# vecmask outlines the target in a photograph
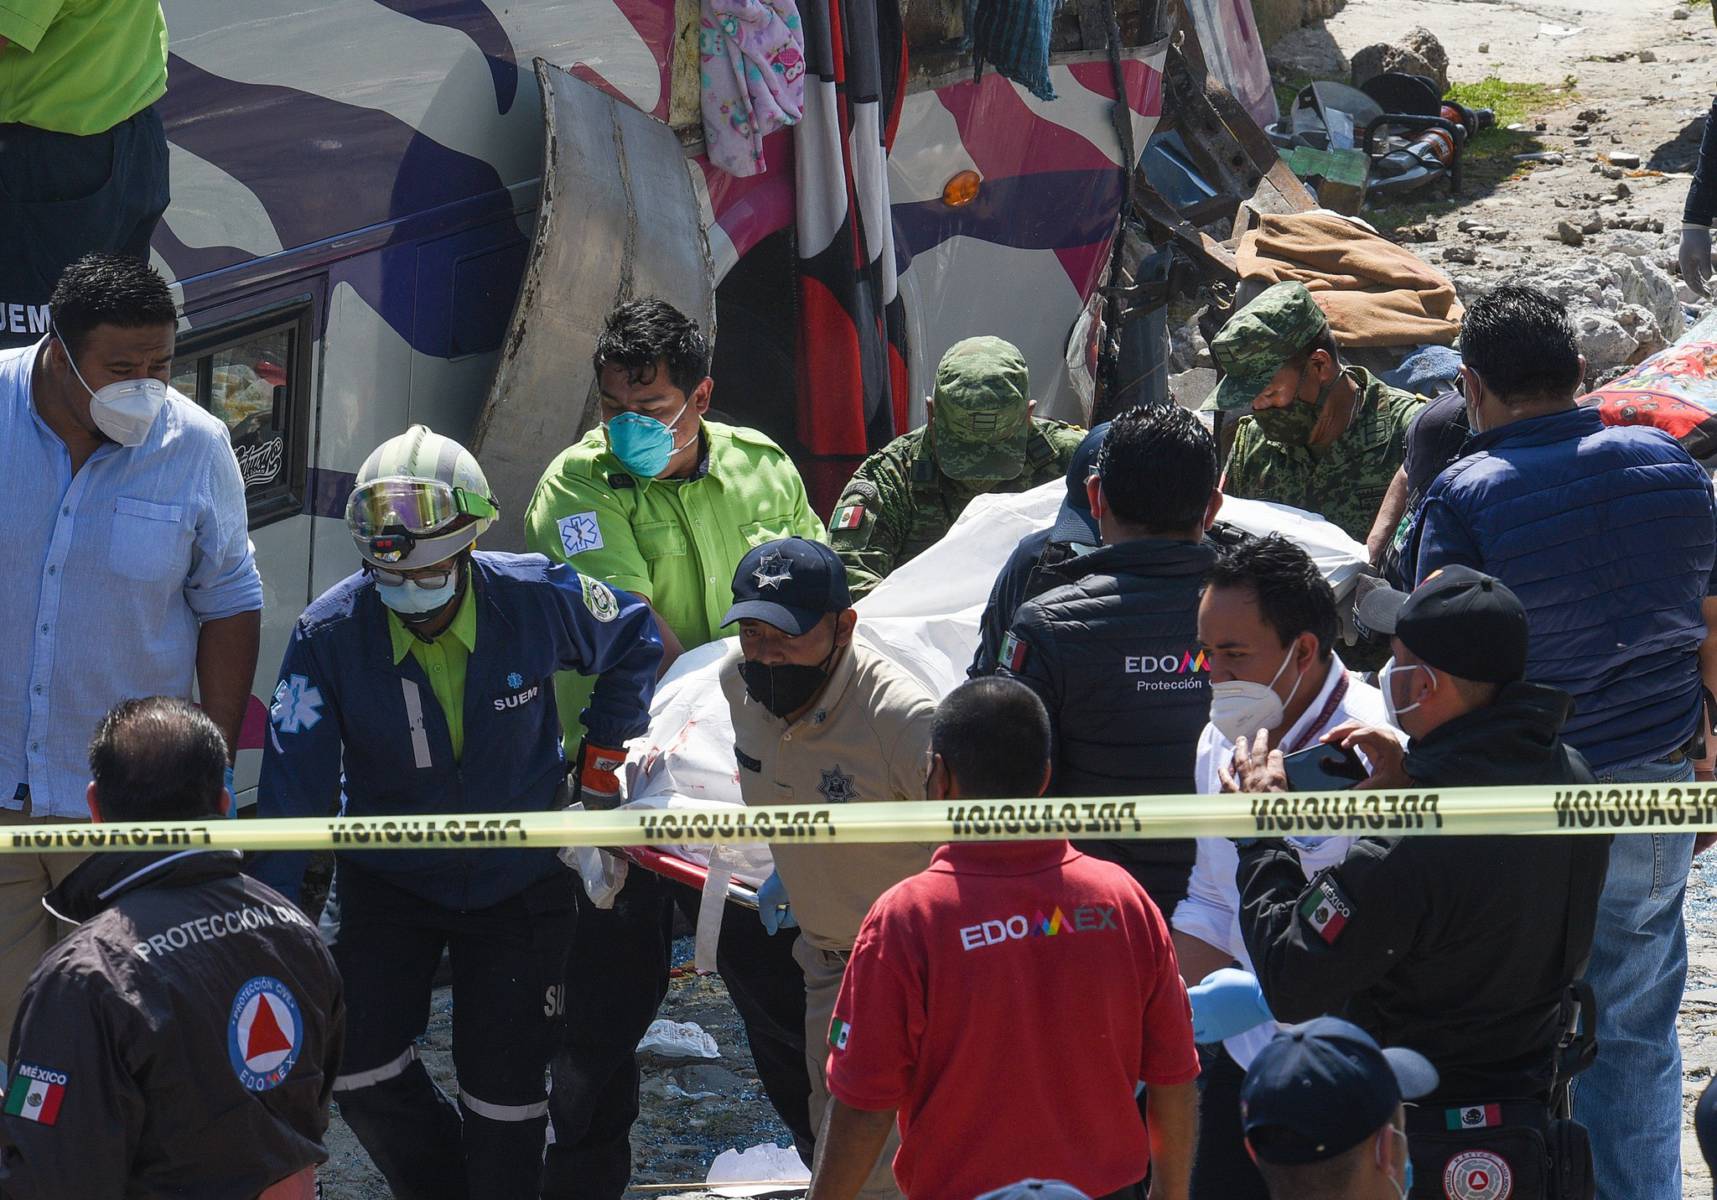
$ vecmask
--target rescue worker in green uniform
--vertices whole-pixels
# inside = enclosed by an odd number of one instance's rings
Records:
[[[1289,282],[1272,285],[1231,318],[1211,343],[1211,355],[1224,375],[1205,407],[1225,412],[1249,412],[1240,419],[1221,486],[1225,495],[1285,504],[1324,516],[1362,544],[1366,540],[1388,488],[1405,456],[1405,430],[1422,402],[1417,396],[1385,385],[1362,367],[1344,364],[1325,315],[1304,285]]]
[[[769,437],[755,430],[706,420],[713,390],[708,341],[695,323],[665,301],[648,297],[621,304],[605,320],[593,357],[601,399],[601,424],[555,458],[542,476],[525,516],[529,548],[641,598],[654,615],[669,658],[722,637],[736,566],[755,545],[794,536],[820,541],[826,537],[792,461]],[[618,1200],[631,1178],[630,1128],[638,1114],[638,1071],[634,1051],[666,992],[673,906],[695,904],[695,895],[632,864],[623,888],[605,909],[580,896],[579,934],[568,964],[567,1041],[553,1062],[550,1110],[556,1136],[546,1155],[542,1200]],[[814,1135],[807,1115],[810,1084],[804,1056],[803,978],[792,955],[793,937],[769,938],[751,913],[731,908],[725,915],[716,964],[745,1023],[763,1088],[807,1155]],[[555,681],[567,746],[580,745],[579,715],[591,684],[581,676],[566,672]]]
[[[965,339],[948,350],[939,364],[927,424],[892,441],[864,461],[844,489],[830,526],[830,542],[847,567],[849,588],[855,601],[876,587],[883,578],[939,540],[976,496],[989,493],[1017,493],[1062,478],[1086,431],[1062,422],[1033,418],[1027,364],[1016,346],[999,338],[986,336]]]

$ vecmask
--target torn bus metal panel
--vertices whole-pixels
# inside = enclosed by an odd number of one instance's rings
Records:
[[[545,151],[536,235],[492,384],[471,444],[508,519],[498,522],[485,544],[497,549],[523,550],[523,514],[548,457],[576,440],[595,422],[598,397],[591,358],[604,317],[615,305],[639,296],[660,296],[714,333],[714,276],[689,162],[673,129],[539,58],[534,65],[542,99]]]

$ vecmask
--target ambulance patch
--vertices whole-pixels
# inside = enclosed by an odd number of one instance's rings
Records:
[[[1444,1193],[1447,1200],[1507,1200],[1513,1191],[1512,1170],[1501,1157],[1489,1151],[1475,1150],[1461,1153],[1452,1158],[1445,1168],[1443,1176]]]
[[[229,1020],[228,1045],[230,1062],[241,1083],[249,1090],[259,1092],[272,1089],[285,1081],[297,1059],[304,1040],[304,1029],[296,999],[286,985],[271,977],[259,976],[249,980],[240,988],[233,1003]]]
[[[570,557],[586,551],[601,549],[604,543],[595,511],[587,511],[560,518],[556,523],[564,553]]]
[[[1004,639],[1000,649],[998,658],[1000,665],[1011,671],[1017,672],[1023,668],[1028,655],[1028,646],[1014,635],[1010,633]]]
[[[585,605],[595,619],[604,623],[613,621],[619,613],[620,607],[617,598],[609,587],[600,581],[586,576],[580,576],[580,582]]]
[[[273,695],[270,707],[270,717],[274,726],[284,733],[294,733],[312,728],[321,718],[322,696],[304,675],[294,674],[280,681]]]
[[[3,1112],[7,1115],[49,1126],[56,1124],[69,1079],[64,1073],[21,1061],[15,1072],[4,1102]]]
[[[1353,915],[1352,906],[1332,878],[1325,876],[1319,880],[1302,902],[1299,909],[1300,914],[1326,944],[1334,944]]]

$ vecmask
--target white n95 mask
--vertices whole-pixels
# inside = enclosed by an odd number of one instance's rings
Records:
[[[1211,683],[1210,721],[1229,742],[1236,742],[1242,737],[1252,737],[1262,729],[1273,730],[1281,724],[1285,714],[1284,701],[1275,693],[1273,685],[1292,659],[1295,650],[1291,647],[1269,684],[1237,680]],[[1288,695],[1291,700],[1303,676],[1303,672]]]
[[[101,433],[122,446],[133,447],[142,444],[167,399],[168,387],[164,382],[151,378],[121,380],[107,385],[98,391],[90,388],[78,369],[68,344],[59,338],[63,350],[75,376],[91,397],[90,418]]]
[[[143,443],[167,399],[168,386],[154,377],[119,381],[92,392],[90,411],[92,421],[103,434],[122,446],[134,447]]]

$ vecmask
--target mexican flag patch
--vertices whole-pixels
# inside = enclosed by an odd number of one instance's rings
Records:
[[[68,1080],[64,1074],[27,1063],[20,1063],[5,1098],[3,1112],[7,1115],[50,1126],[56,1123]]]
[[[837,1050],[844,1050],[848,1042],[852,1026],[847,1022],[835,1018],[831,1022],[828,1038],[830,1046]]]
[[[1011,633],[1005,636],[999,652],[999,663],[1011,671],[1019,671],[1024,665],[1027,658],[1028,646]]]
[[[1316,884],[1308,893],[1299,908],[1300,915],[1327,944],[1334,944],[1353,915],[1351,905],[1334,881],[1326,875],[1318,880]]]
[[[1502,1125],[1500,1107],[1496,1104],[1488,1104],[1445,1109],[1446,1129],[1450,1131],[1496,1127]]]
[[[865,510],[863,504],[852,504],[839,509],[836,513],[832,527],[838,530],[850,530],[858,528],[862,524],[865,514]]]

